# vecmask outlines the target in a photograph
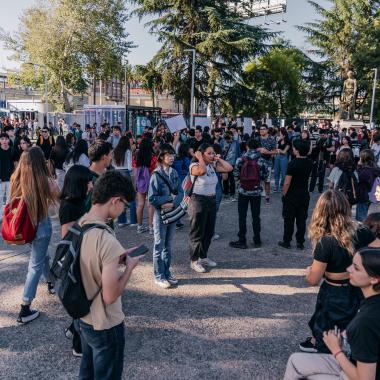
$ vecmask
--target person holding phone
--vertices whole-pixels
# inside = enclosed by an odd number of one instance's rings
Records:
[[[122,309],[121,296],[127,284],[134,269],[142,256],[133,257],[129,256],[137,247],[125,250],[116,238],[115,233],[107,224],[108,220],[117,218],[124,210],[127,203],[135,198],[135,191],[130,179],[115,171],[108,171],[100,176],[94,186],[92,193],[92,206],[89,212],[79,220],[79,225],[92,224],[99,224],[102,228],[94,228],[84,235],[80,252],[80,266],[82,279],[87,298],[93,300],[91,306],[89,314],[76,321],[76,326],[79,330],[82,343],[82,350],[83,354],[80,368],[79,379],[87,379],[117,380],[122,378],[125,340],[125,316]],[[124,271],[120,271],[120,265],[125,265]]]
[[[190,248],[191,268],[195,271],[201,273],[207,272],[205,266],[213,268],[218,264],[206,256],[215,230],[216,214],[216,188],[218,181],[217,172],[224,173],[230,173],[234,168],[227,162],[216,155],[212,146],[204,142],[195,153],[192,164],[190,166],[190,173],[192,181],[194,185],[189,207],[190,225],[190,232],[189,236],[190,244]]]
[[[175,157],[175,150],[170,144],[164,143],[161,146],[157,159],[157,166],[151,177],[149,185],[148,196],[149,203],[155,208],[153,219],[154,238],[153,259],[153,264],[155,284],[166,289],[179,282],[173,275],[170,270],[172,250],[172,243],[176,228],[175,223],[168,224],[164,224],[161,217],[161,210],[176,208],[183,199],[183,191],[180,179],[176,170],[172,168]]]

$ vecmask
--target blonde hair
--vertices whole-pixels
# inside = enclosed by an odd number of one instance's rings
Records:
[[[26,204],[31,221],[35,226],[41,221],[48,216],[48,210],[50,205],[56,203],[56,197],[51,189],[49,181],[49,174],[44,155],[42,151],[39,147],[32,147],[27,151],[23,152],[21,156],[17,167],[10,180],[10,195],[11,199],[18,198],[22,198]]]
[[[321,195],[314,209],[309,227],[309,236],[314,248],[324,235],[331,236],[335,238],[341,246],[345,249],[352,255],[354,254],[353,238],[356,230],[356,225],[352,218],[350,206],[344,194],[341,192],[333,190],[329,190]]]

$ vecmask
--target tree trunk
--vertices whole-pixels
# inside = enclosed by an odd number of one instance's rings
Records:
[[[65,112],[71,112],[71,105],[68,97],[68,93],[66,89],[62,79],[60,81],[61,90],[61,94],[63,102],[63,107]]]

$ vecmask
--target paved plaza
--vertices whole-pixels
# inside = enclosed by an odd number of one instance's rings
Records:
[[[251,246],[247,251],[228,248],[228,242],[236,238],[238,219],[236,202],[223,202],[218,216],[217,231],[222,237],[212,243],[209,255],[220,264],[217,268],[203,275],[190,270],[187,250],[188,238],[188,221],[183,230],[177,232],[174,243],[173,272],[180,280],[180,286],[167,290],[162,290],[153,284],[151,256],[147,256],[135,271],[123,297],[123,302],[127,326],[124,379],[282,379],[288,356],[298,348],[298,343],[310,334],[307,325],[314,307],[317,289],[307,286],[303,276],[305,267],[311,263],[311,251],[309,241],[305,251],[287,250],[278,247],[277,243],[282,237],[281,199],[279,194],[274,194],[270,206],[261,205],[263,247],[259,249],[252,248],[252,234],[251,228],[248,236]],[[64,329],[71,322],[56,296],[48,295],[45,284],[40,284],[34,306],[43,313],[37,320],[25,326],[16,323],[28,261],[28,246],[15,248],[0,243],[0,379],[77,379],[80,360],[72,356],[70,342],[64,335]],[[126,248],[141,243],[152,246],[153,238],[148,234],[137,235],[135,228],[125,227],[116,233]],[[57,241],[59,226],[55,218],[55,242]],[[313,194],[310,209],[311,213],[318,194]],[[50,252],[54,253],[54,243]]]

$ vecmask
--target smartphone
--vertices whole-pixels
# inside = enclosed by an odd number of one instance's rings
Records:
[[[128,253],[128,256],[132,257],[136,257],[145,255],[149,250],[149,248],[144,245],[141,245],[132,251]]]

